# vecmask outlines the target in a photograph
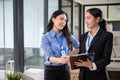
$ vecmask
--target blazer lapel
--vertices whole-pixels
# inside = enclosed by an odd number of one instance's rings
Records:
[[[91,43],[89,50],[92,48],[92,47],[98,40],[99,39],[102,32],[102,30],[100,28],[97,34],[96,34]]]
[[[80,51],[81,53],[85,53],[86,51],[86,43],[88,32],[86,32],[86,33],[80,36]]]
[[[84,46],[83,46],[85,49],[85,53],[86,51],[86,42],[88,34],[88,32],[85,36],[83,41],[84,43],[83,42]]]

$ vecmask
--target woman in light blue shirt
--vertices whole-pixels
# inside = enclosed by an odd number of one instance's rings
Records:
[[[62,10],[58,10],[54,12],[51,17],[47,26],[47,29],[45,33],[42,37],[41,42],[41,47],[43,50],[45,54],[45,71],[44,80],[70,80],[70,73],[68,63],[69,59],[69,55],[71,55],[77,53],[79,50],[79,43],[77,39],[71,34],[70,33],[68,27],[68,18],[67,14],[63,11]],[[73,51],[71,51],[71,49],[73,46]]]

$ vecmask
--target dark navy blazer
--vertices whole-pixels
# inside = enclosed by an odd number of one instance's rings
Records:
[[[95,52],[94,59],[94,63],[96,64],[97,68],[97,70],[93,71],[89,70],[88,68],[82,67],[80,69],[79,80],[107,80],[106,71],[106,67],[111,61],[111,56],[113,44],[113,34],[109,32],[105,31],[101,29],[99,29],[99,30],[93,39],[91,43],[90,48],[89,47],[88,53],[93,52]],[[85,53],[86,49],[86,43],[88,32],[86,32],[86,33],[80,36],[80,52],[78,53]]]

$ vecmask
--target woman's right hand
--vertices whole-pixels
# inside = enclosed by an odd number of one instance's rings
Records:
[[[60,59],[60,63],[64,64],[68,62],[69,60],[69,56],[61,56]]]
[[[49,58],[50,62],[57,64],[62,64],[60,63],[64,64],[68,62],[69,60],[69,56],[62,56],[59,58],[55,57],[51,57]]]

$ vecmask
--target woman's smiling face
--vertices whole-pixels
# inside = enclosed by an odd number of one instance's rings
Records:
[[[67,21],[67,17],[66,14],[62,14],[56,17],[57,18],[52,18],[53,23],[54,23],[53,27],[59,30],[62,30],[65,26]]]
[[[98,21],[98,17],[96,18],[88,12],[86,12],[85,17],[85,22],[88,29],[92,29],[93,28],[97,25],[98,25],[99,19]]]

